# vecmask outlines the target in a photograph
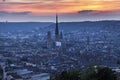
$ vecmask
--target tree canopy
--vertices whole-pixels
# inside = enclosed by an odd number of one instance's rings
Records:
[[[58,74],[54,77],[55,78],[51,80],[117,80],[117,76],[116,73],[109,68],[105,67],[90,67],[84,70],[78,70],[64,71]]]

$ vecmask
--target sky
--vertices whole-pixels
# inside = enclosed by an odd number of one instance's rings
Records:
[[[55,20],[55,14],[58,13],[59,17],[59,21],[62,22],[68,22],[90,21],[108,20],[120,20],[120,0],[0,0],[0,22],[6,21],[13,22],[54,22]]]

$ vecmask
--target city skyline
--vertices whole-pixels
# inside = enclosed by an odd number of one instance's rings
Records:
[[[55,22],[55,14],[58,13],[60,17],[60,22],[69,22],[76,21],[74,22],[83,21],[90,21],[107,20],[119,20],[120,16],[120,1],[118,0],[85,0],[87,1],[81,0],[58,0],[60,1],[52,0],[33,0],[35,1],[29,0],[0,0],[0,22],[2,21],[19,22],[51,22]]]

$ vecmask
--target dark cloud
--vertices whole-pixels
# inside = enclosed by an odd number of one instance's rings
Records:
[[[77,12],[79,13],[77,14],[84,15],[101,15],[115,13],[112,11],[105,11],[93,10],[82,10]]]
[[[74,22],[83,21],[91,21],[106,20],[119,20],[120,18],[120,12],[119,10],[113,11],[106,11],[90,10],[83,10],[81,11],[76,12],[78,13],[73,13],[63,14],[59,14],[59,21],[62,22],[67,22],[76,21]],[[21,22],[26,21],[35,21],[39,22],[37,21],[44,22],[50,21],[54,22],[55,20],[55,15],[45,16],[41,16],[37,15],[39,16],[32,15],[32,13],[28,11],[29,12],[25,11],[27,12],[10,12],[0,11],[0,17],[1,17],[0,21],[7,21],[5,20],[10,21],[14,21],[12,22],[17,21]]]
[[[95,10],[82,10],[77,12],[80,14],[89,14],[93,12],[95,12]]]
[[[12,12],[0,11],[0,15],[27,15],[31,13],[32,12],[25,11],[27,12]]]
[[[3,0],[4,3],[6,0]]]
[[[82,10],[77,12],[81,15],[83,14],[84,15],[88,15],[86,14],[91,15],[111,15],[120,14],[120,10],[110,11],[105,11],[93,10]]]
[[[93,10],[80,10],[82,11],[78,11],[78,12],[74,14],[70,14],[62,15],[64,17],[61,18],[60,16],[61,20],[68,21],[66,20],[71,21],[93,21],[106,20],[119,20],[120,18],[120,10],[112,11],[107,11]]]

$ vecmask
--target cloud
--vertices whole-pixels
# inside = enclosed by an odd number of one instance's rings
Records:
[[[0,0],[0,2],[3,2],[6,1],[6,2],[43,2],[44,3],[44,2],[66,2],[67,0]],[[68,1],[69,1],[69,0]]]
[[[120,10],[112,10],[114,11],[110,10],[112,11],[108,11],[96,10],[81,10],[77,12],[81,15],[83,14],[84,15],[104,15],[107,14],[105,15],[111,14],[109,15],[115,14],[113,15],[118,14],[120,14]]]
[[[5,19],[13,20],[14,18],[15,22],[17,20],[26,20],[26,21],[31,19],[35,21],[38,20],[39,22],[39,20],[43,21],[45,19],[40,17],[47,16],[51,16],[55,14],[56,12],[60,14],[61,15],[63,15],[62,20],[72,20],[70,21],[77,20],[86,20],[90,19],[91,20],[102,19],[118,19],[120,15],[120,1],[108,0],[6,0],[6,2],[0,2],[0,16],[4,16],[3,19],[7,18]],[[0,0],[1,1],[3,0]]]
[[[32,12],[25,11],[27,12],[12,12],[0,11],[0,15],[19,15],[17,16],[22,15],[28,15]]]
[[[118,0],[6,0],[8,2],[80,2],[93,1],[100,1],[98,2],[105,1],[120,1]],[[4,1],[4,0],[0,0],[0,2]]]
[[[81,0],[81,2],[71,2],[69,1],[74,1],[72,0],[60,0],[60,2],[56,0],[37,0],[39,1],[43,1],[41,2],[33,3],[35,2],[30,3],[10,2],[0,3],[0,11],[15,12],[22,12],[29,11],[33,13],[33,15],[45,15],[45,14],[47,15],[57,13],[55,12],[62,13],[74,13],[79,11],[80,10],[87,10],[82,13],[84,13],[90,10],[115,10],[119,9],[120,11],[120,0],[119,2],[115,1],[117,2],[113,1],[107,2],[105,1],[101,2],[97,1],[99,2],[90,2],[87,0],[88,1],[83,1]],[[17,1],[31,1],[29,0],[16,0]],[[46,2],[50,2],[51,3],[46,3]],[[15,0],[11,0],[11,1],[15,1]],[[77,0],[73,0],[75,1],[77,1]]]
[[[94,10],[82,10],[77,12],[80,14],[90,14],[96,11]]]

